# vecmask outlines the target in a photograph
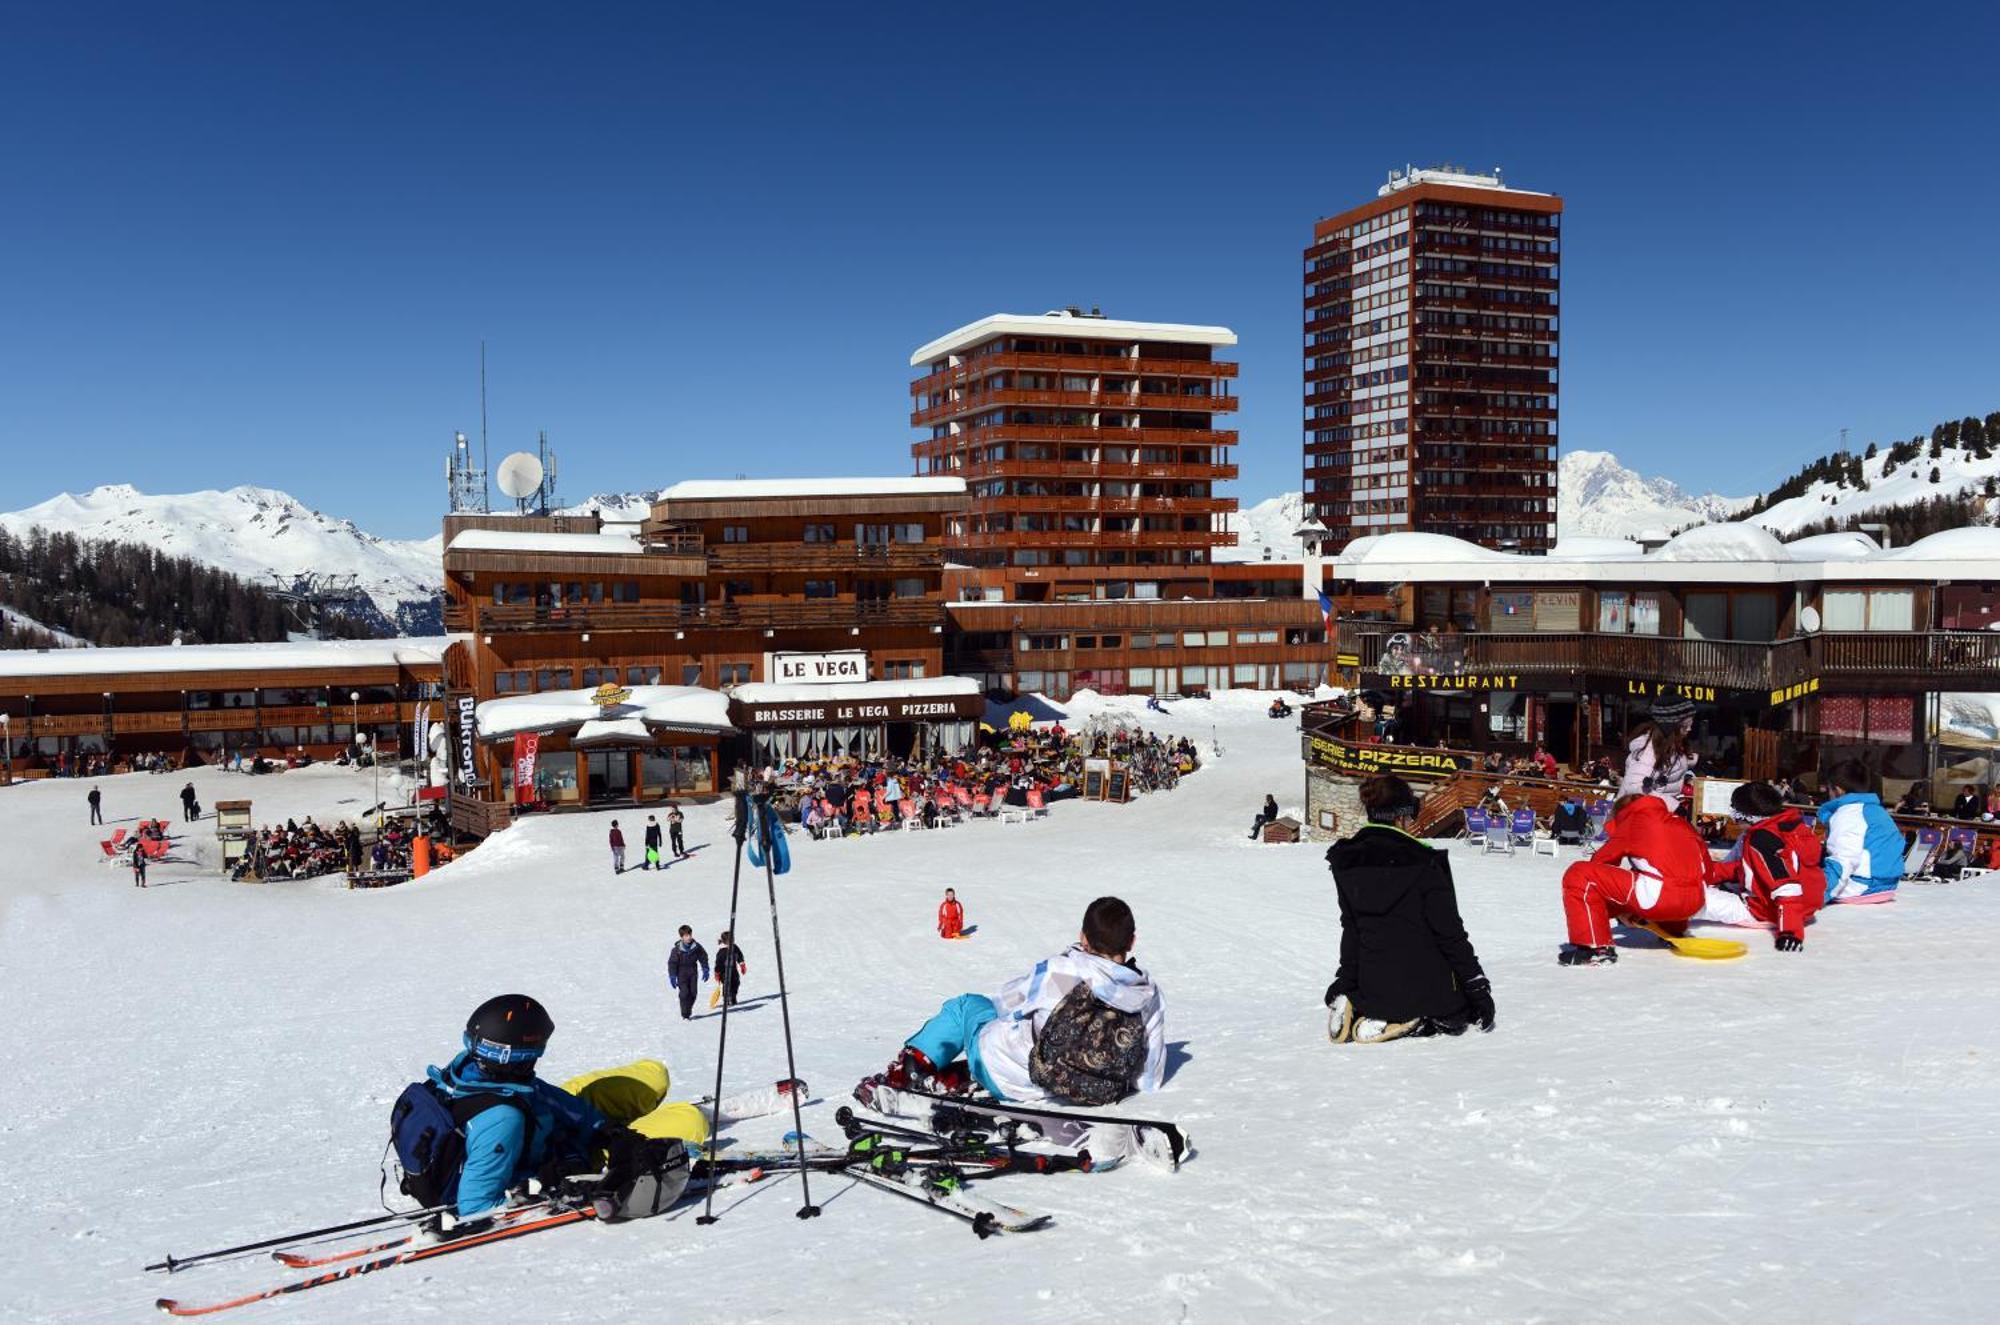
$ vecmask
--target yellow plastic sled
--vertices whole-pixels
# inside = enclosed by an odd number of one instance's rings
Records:
[[[1654,922],[1643,920],[1635,920],[1630,923],[1655,935],[1667,943],[1678,955],[1704,960],[1725,960],[1743,957],[1748,951],[1748,945],[1740,941],[1675,935],[1668,932]]]

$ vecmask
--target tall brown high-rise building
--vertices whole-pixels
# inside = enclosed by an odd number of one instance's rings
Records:
[[[1229,388],[1238,366],[1215,355],[1237,339],[1228,328],[1119,320],[1072,309],[1037,315],[992,314],[915,350],[911,423],[923,433],[912,449],[920,474],[964,478],[972,501],[945,536],[954,563],[978,570],[984,595],[1022,601],[1209,596],[1211,549],[1235,543],[1222,518],[1237,502],[1217,495],[1216,484],[1237,476],[1229,454],[1238,434],[1215,425],[1238,405]]]
[[[1448,534],[1492,547],[1541,552],[1555,536],[1560,197],[1505,187],[1499,177],[1447,169],[1394,172],[1372,201],[1316,223],[1305,258],[1305,488],[1308,506],[1329,529],[1329,551],[1361,536],[1403,529]]]

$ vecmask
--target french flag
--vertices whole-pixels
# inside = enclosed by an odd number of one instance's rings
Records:
[[[1335,631],[1334,612],[1333,604],[1325,591],[1321,589],[1317,593],[1319,605],[1323,616],[1323,624],[1329,640],[1331,640]]]

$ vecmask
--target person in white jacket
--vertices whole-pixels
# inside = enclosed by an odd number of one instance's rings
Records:
[[[1101,897],[1086,910],[1078,943],[1006,984],[993,997],[969,993],[948,1000],[909,1040],[887,1071],[862,1080],[854,1092],[860,1103],[884,1112],[905,1113],[894,1092],[910,1089],[963,1094],[977,1087],[1000,1099],[1026,1103],[1058,1098],[1034,1079],[1038,1074],[1031,1060],[1052,1013],[1080,988],[1095,1002],[1135,1018],[1143,1028],[1144,1047],[1122,1071],[1116,1094],[1158,1090],[1163,1082],[1165,1058],[1164,1003],[1160,988],[1130,957],[1137,933],[1130,907],[1117,897]]]
[[[1670,810],[1678,811],[1686,779],[1699,756],[1685,747],[1692,730],[1695,711],[1692,701],[1679,699],[1656,702],[1650,709],[1650,720],[1636,728],[1629,742],[1617,797],[1651,794],[1665,802]]]

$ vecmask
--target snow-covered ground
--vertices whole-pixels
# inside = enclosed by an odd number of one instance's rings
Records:
[[[816,1178],[823,1218],[802,1224],[790,1181],[729,1190],[711,1228],[685,1210],[646,1224],[566,1229],[245,1309],[244,1321],[492,1320],[589,1321],[680,1318],[1012,1322],[1238,1320],[1986,1320],[2000,1286],[1999,1093],[2000,959],[1984,936],[2000,919],[2000,881],[1908,890],[1893,906],[1839,910],[1814,927],[1802,956],[1776,955],[1756,932],[1746,960],[1707,965],[1636,946],[1612,969],[1559,969],[1558,867],[1545,858],[1480,859],[1454,847],[1460,902],[1497,994],[1499,1029],[1460,1040],[1338,1050],[1325,1043],[1321,991],[1332,974],[1337,925],[1321,848],[1251,844],[1248,821],[1266,791],[1300,802],[1297,732],[1241,693],[1143,716],[1148,725],[1222,746],[1181,788],[1124,806],[1059,804],[1046,822],[827,844],[799,841],[779,894],[801,1069],[816,1088],[807,1128],[831,1140],[833,1110],[947,994],[991,988],[1070,940],[1091,897],[1117,891],[1137,909],[1140,959],[1165,987],[1174,1067],[1164,1092],[1131,1105],[1184,1121],[1198,1153],[1176,1176],[1142,1170],[995,1180],[995,1195],[1054,1212],[1056,1230],[984,1242],[914,1203]],[[0,1000],[13,1024],[0,1126],[0,1305],[7,1320],[133,1321],[164,1291],[202,1300],[296,1276],[266,1261],[148,1276],[148,1260],[369,1212],[394,1094],[454,1049],[466,1012],[491,993],[529,991],[555,1013],[551,1075],[657,1054],[670,1063],[683,1099],[710,1088],[717,1021],[678,1022],[663,978],[666,946],[683,920],[710,946],[727,918],[731,858],[720,806],[689,813],[694,859],[660,874],[610,874],[601,814],[535,819],[426,880],[383,891],[230,884],[188,865],[158,867],[145,893],[98,857],[80,782],[0,788]],[[203,802],[248,793],[259,816],[355,813],[369,802],[368,774],[320,768],[266,779],[197,773]],[[728,1079],[738,1088],[783,1075],[778,1009],[767,1001],[732,1019]],[[103,778],[108,817],[175,816],[179,777]],[[752,999],[774,988],[760,877],[742,905]],[[975,937],[941,944],[932,921],[943,886],[956,884]],[[788,1120],[766,1119],[741,1135],[774,1140]]]

